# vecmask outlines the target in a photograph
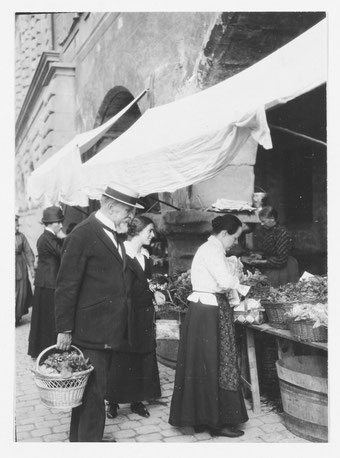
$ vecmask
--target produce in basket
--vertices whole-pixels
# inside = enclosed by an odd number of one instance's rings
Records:
[[[266,299],[270,302],[288,303],[297,302],[305,303],[312,302],[327,303],[327,277],[319,276],[315,275],[307,279],[294,283],[288,283],[277,288],[270,287],[268,294]]]
[[[52,353],[39,365],[38,369],[39,373],[44,375],[55,376],[59,376],[64,378],[71,377],[75,373],[81,372],[87,370],[92,366],[89,363],[89,358],[85,358],[76,351],[73,350],[69,352],[66,351],[61,353],[57,352]]]
[[[328,305],[325,303],[317,303],[313,304],[309,303],[297,303],[299,304],[294,304],[292,309],[287,313],[287,317],[292,320],[297,321],[311,320],[314,321],[313,329],[318,327],[323,326],[328,327]]]

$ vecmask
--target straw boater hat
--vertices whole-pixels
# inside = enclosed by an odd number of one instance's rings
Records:
[[[47,207],[43,212],[43,216],[41,222],[45,224],[49,224],[57,222],[62,222],[64,218],[63,213],[60,207],[56,206],[50,206],[52,207]]]
[[[143,206],[137,203],[139,196],[137,192],[125,186],[119,184],[113,184],[115,185],[108,186],[102,194],[117,201],[136,208],[143,209],[145,208]]]

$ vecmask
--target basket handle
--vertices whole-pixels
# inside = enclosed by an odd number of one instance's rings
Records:
[[[39,364],[42,357],[45,354],[49,351],[54,348],[56,348],[56,345],[52,345],[43,350],[39,355],[36,361],[36,370],[38,370]],[[83,356],[83,354],[81,350],[77,347],[73,345],[71,345],[70,348],[74,348],[80,355],[81,356]]]

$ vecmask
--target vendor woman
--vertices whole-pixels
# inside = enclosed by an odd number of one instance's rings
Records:
[[[262,254],[258,257],[263,257],[264,262],[259,268],[267,277],[272,286],[277,287],[285,284],[289,282],[297,282],[299,279],[299,272],[297,260],[289,254],[292,248],[292,239],[285,227],[281,226],[278,222],[278,215],[276,210],[270,206],[266,206],[261,209],[259,213],[259,218],[262,226],[265,230],[265,235],[262,244]]]
[[[239,287],[239,279],[233,263],[225,256],[225,252],[237,243],[238,238],[242,232],[242,225],[239,219],[233,215],[217,216],[212,222],[212,235],[198,250],[194,257],[191,269],[193,292],[189,297],[190,303],[182,330],[178,353],[174,390],[171,405],[169,423],[174,426],[192,426],[196,432],[208,431],[212,436],[238,437],[244,434],[237,426],[249,420],[241,390],[232,310],[227,297],[229,293]]]

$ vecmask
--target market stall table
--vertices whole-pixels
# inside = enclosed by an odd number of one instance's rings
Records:
[[[254,413],[260,413],[261,409],[257,365],[256,358],[254,332],[256,331],[261,332],[275,336],[278,344],[278,358],[280,359],[289,356],[295,355],[293,342],[297,342],[304,345],[326,351],[329,349],[327,343],[319,342],[309,342],[301,341],[294,337],[289,330],[278,329],[271,326],[267,323],[260,325],[240,323],[236,323],[236,324],[245,328],[246,332],[246,345],[248,360],[250,381],[247,381],[242,375],[242,381],[250,390],[252,395],[253,409]]]

